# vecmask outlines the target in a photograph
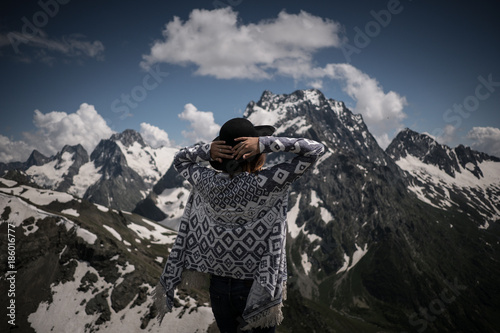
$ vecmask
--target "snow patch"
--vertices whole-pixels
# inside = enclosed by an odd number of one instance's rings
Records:
[[[320,95],[316,90],[304,90],[304,95],[305,99],[310,101],[312,105],[320,106],[320,104],[321,104],[319,99]]]
[[[116,266],[120,275],[121,275],[116,281],[114,285],[116,286],[122,283],[124,279],[123,276],[132,272],[135,271],[135,266],[128,263],[130,262],[127,261],[124,266],[121,266],[117,264]]]
[[[8,222],[14,224],[16,228],[23,225],[24,229],[24,233],[26,236],[36,231],[38,228],[37,224],[32,225],[31,230],[24,226],[22,222],[30,217],[34,217],[36,222],[37,221],[53,215],[43,211],[28,203],[16,197],[7,195],[7,194],[0,193],[0,207],[2,207],[2,211],[4,211],[5,207],[10,207],[11,211],[9,215]],[[5,222],[1,221],[0,224]],[[0,189],[0,191],[4,189]]]
[[[152,230],[134,223],[131,223],[127,226],[136,233],[139,238],[145,239],[150,241],[155,244],[172,244],[175,242],[176,234],[160,225],[149,221],[145,219],[142,221],[152,227]]]
[[[288,219],[288,231],[290,234],[292,238],[296,238],[304,228],[304,224],[302,227],[298,227],[296,223],[299,211],[299,204],[302,194],[299,194],[296,201],[295,205],[289,209],[287,217]]]
[[[319,205],[324,203],[323,202],[318,196],[316,192],[317,191],[311,190],[311,200],[310,205],[319,208],[322,219],[325,223],[327,223],[333,220],[334,220],[333,213],[332,215],[329,210],[324,207],[323,207]]]
[[[304,270],[306,274],[307,275],[308,275],[311,269],[312,265],[307,254],[305,253],[304,252],[301,256],[301,263]]]
[[[86,191],[90,186],[94,184],[103,176],[99,173],[99,169],[95,168],[94,162],[91,161],[82,165],[79,170],[78,174],[73,177],[73,184],[68,190],[68,192],[82,199]]]
[[[317,161],[314,165],[313,174],[316,175],[320,174],[320,172],[318,168],[318,166],[333,155],[333,153],[329,148]],[[326,146],[324,147],[328,147],[328,146],[324,141],[323,144]]]
[[[35,165],[26,170],[26,174],[30,175],[37,184],[43,187],[48,187],[52,188],[56,187],[67,173],[69,169],[73,163],[73,156],[75,155],[68,152],[64,152],[61,156],[61,160],[54,160],[43,165],[39,166]]]
[[[275,133],[273,134],[278,135],[284,133],[286,130],[292,127],[296,127],[295,134],[299,135],[303,135],[308,129],[312,127],[312,125],[307,125],[307,121],[305,117],[297,117],[287,121],[277,128]]]
[[[94,274],[99,278],[94,284],[95,289],[101,291],[108,289],[107,303],[111,305],[111,297],[113,284],[106,282],[104,278],[99,275],[98,271],[85,262],[77,262],[74,276],[74,280],[51,286],[52,303],[43,302],[39,304],[37,310],[28,316],[28,321],[36,332],[71,332],[100,331],[108,333],[139,332],[161,333],[166,332],[206,332],[210,324],[215,321],[210,307],[206,306],[196,307],[196,302],[189,297],[179,302],[184,306],[176,308],[165,316],[162,327],[154,319],[149,321],[148,325],[145,329],[141,329],[142,320],[149,312],[149,308],[153,302],[151,295],[153,288],[145,283],[141,287],[148,287],[147,301],[138,306],[132,306],[134,300],[121,311],[116,312],[111,308],[111,319],[99,326],[95,324],[100,314],[87,315],[85,309],[87,302],[95,296],[94,290],[90,289],[86,292],[78,291],[82,279],[88,271]]]
[[[152,184],[157,182],[168,169],[172,162],[177,149],[175,148],[162,147],[157,149],[152,148],[148,146],[142,147],[138,142],[134,142],[131,146],[125,147],[121,141],[116,141],[116,143],[124,155],[126,159],[128,166],[138,173],[146,182]]]
[[[0,177],[0,183],[1,183],[7,186],[8,187],[12,187],[17,185],[17,182],[11,180],[5,179]]]
[[[438,167],[424,163],[417,157],[410,155],[395,162],[402,168],[429,186],[425,188],[416,185],[410,186],[409,190],[415,193],[420,200],[440,209],[447,209],[453,206],[459,206],[451,198],[450,191],[458,191],[467,198],[470,206],[478,210],[478,213],[485,217],[485,220],[491,222],[500,219],[499,197],[500,189],[500,163],[492,161],[484,161],[476,166],[482,171],[483,177],[477,178],[472,172],[476,167],[474,164],[470,163],[456,172],[454,177],[449,175]],[[484,198],[481,202],[479,198]]]
[[[299,208],[299,204],[302,194],[297,195],[297,201],[293,207],[289,209],[287,216],[288,226],[288,231],[292,238],[296,238],[301,232],[305,235],[312,244],[316,240],[322,240],[322,238],[314,234],[309,234],[305,229],[305,223],[300,228],[296,223],[297,218],[300,211]]]
[[[66,209],[61,211],[61,213],[74,216],[76,217],[80,217],[78,216],[80,215],[77,210],[70,208],[71,209]]]
[[[360,247],[356,244],[355,243],[356,251],[353,253],[351,262],[349,266],[348,264],[349,260],[349,256],[346,255],[348,254],[344,254],[344,263],[343,267],[338,270],[337,274],[344,271],[348,272],[351,269],[355,266],[368,251],[368,244],[365,244],[363,248]]]
[[[109,212],[109,208],[101,205],[99,204],[94,203],[94,204],[100,211],[105,212]]]
[[[116,230],[109,226],[103,224],[103,227],[117,239],[120,241],[122,241],[122,237],[121,236]]]
[[[23,226],[25,236],[37,232],[38,228],[37,223],[47,217],[55,217],[61,220],[56,224],[58,225],[64,224],[67,231],[74,230],[77,236],[81,238],[90,244],[94,244],[97,239],[97,236],[89,231],[77,225],[64,217],[46,212],[28,203],[17,197],[11,196],[6,194],[0,193],[0,207],[5,207],[9,206],[11,209],[9,216],[9,222],[12,223],[17,227]],[[35,218],[35,223],[27,226],[23,224],[23,221],[31,217]]]
[[[54,201],[58,201],[62,203],[68,202],[74,199],[74,197],[66,193],[49,190],[42,190],[23,185],[18,187],[12,188],[0,188],[0,192],[3,192],[9,194],[16,195],[28,200],[32,203],[38,205],[44,206],[49,204]]]
[[[65,227],[67,231],[75,230],[77,237],[81,238],[89,244],[93,245],[97,239],[97,236],[91,232],[77,225],[73,222],[64,218],[63,218],[56,224],[59,225],[63,224]]]

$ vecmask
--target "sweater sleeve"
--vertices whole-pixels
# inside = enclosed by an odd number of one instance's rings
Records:
[[[209,169],[205,167],[199,163],[211,161],[210,152],[210,143],[206,144],[196,145],[184,148],[178,151],[174,157],[173,163],[174,167],[181,176],[188,181],[193,185],[197,185],[200,178],[200,171]]]
[[[282,152],[291,152],[297,155],[292,159],[278,164],[259,172],[259,176],[261,184],[268,188],[282,188],[296,180],[318,160],[325,153],[325,145],[316,141],[303,138],[298,138],[276,137],[259,137],[259,146],[261,153]]]

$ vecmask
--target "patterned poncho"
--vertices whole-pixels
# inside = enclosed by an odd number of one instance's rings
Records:
[[[291,152],[296,154],[295,158],[260,171],[256,175],[245,172],[237,174],[230,179],[229,175],[198,164],[210,160],[210,144],[197,145],[179,150],[174,159],[174,167],[193,187],[187,202],[175,243],[171,251],[160,279],[161,287],[155,298],[160,298],[159,318],[160,322],[165,312],[171,311],[173,305],[174,289],[182,280],[183,272],[189,271],[212,274],[239,279],[254,279],[242,318],[248,323],[247,328],[278,325],[282,318],[281,309],[285,285],[287,277],[285,244],[287,229],[287,213],[288,191],[290,184],[302,175],[324,153],[324,145],[308,139],[276,137],[259,137],[260,153],[281,152]]]

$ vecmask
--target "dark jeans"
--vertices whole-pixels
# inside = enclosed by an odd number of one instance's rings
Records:
[[[212,310],[214,314],[219,330],[223,333],[275,333],[275,327],[269,328],[262,328],[245,331],[240,330],[245,324],[242,314],[246,305],[246,301],[252,285],[252,280],[242,280],[223,277],[212,275],[210,285],[210,295],[212,306]]]

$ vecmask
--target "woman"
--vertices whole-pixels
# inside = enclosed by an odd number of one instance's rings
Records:
[[[160,322],[165,312],[170,311],[173,305],[174,289],[181,282],[195,288],[193,275],[206,274],[211,275],[210,294],[213,312],[221,333],[231,333],[246,330],[256,333],[272,333],[283,318],[281,309],[286,289],[286,257],[285,244],[287,229],[286,221],[289,186],[317,161],[324,152],[324,146],[316,141],[300,138],[273,137],[274,126],[255,126],[245,118],[235,118],[228,121],[221,127],[219,136],[210,143],[181,149],[174,158],[174,167],[193,187],[180,224],[178,235],[159,281],[163,289],[158,291],[156,297],[166,295],[166,302],[158,303]],[[265,154],[271,152],[291,152],[296,154],[294,159],[263,169]],[[201,164],[209,161],[213,169]]]

